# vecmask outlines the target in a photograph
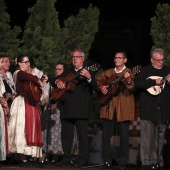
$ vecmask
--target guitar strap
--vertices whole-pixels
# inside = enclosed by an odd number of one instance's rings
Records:
[[[5,91],[10,93],[11,95],[12,93],[12,89],[11,88],[5,79],[3,79],[3,82],[5,87]]]
[[[5,93],[4,91],[3,96],[6,100],[10,109],[12,102],[12,89],[11,88],[5,79],[3,79],[3,81],[5,88]]]

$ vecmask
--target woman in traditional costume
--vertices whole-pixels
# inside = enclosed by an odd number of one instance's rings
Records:
[[[27,73],[30,67],[30,65],[29,56],[21,55],[17,57],[17,63],[19,66],[19,68],[14,74],[15,89],[17,94],[17,96],[13,101],[10,111],[9,125],[8,130],[9,128],[9,152],[12,153],[18,153],[31,156],[33,158],[38,158],[42,157],[42,141],[41,126],[41,122],[39,106],[39,100],[38,102],[36,97],[40,95],[35,93],[38,92],[43,88],[43,82],[38,77],[33,75],[29,73]],[[32,90],[32,85],[36,86]]]

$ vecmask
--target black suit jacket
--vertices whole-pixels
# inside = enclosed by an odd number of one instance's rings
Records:
[[[90,71],[92,79],[91,78],[91,82],[88,82],[86,77],[80,76],[79,72],[76,72],[74,68],[67,70],[61,75],[52,79],[51,83],[53,87],[56,87],[56,83],[55,82],[56,80],[61,78],[62,77],[66,77],[69,73],[76,75],[78,74],[77,78],[75,79],[77,83],[76,83],[75,87],[75,91],[71,92],[67,97],[65,101],[60,104],[60,109],[59,107],[61,114],[61,118],[76,118],[80,119],[85,118],[89,118],[89,114],[91,113],[91,104],[92,106],[91,100],[93,92],[93,89],[97,89],[97,84],[95,78],[95,72]]]

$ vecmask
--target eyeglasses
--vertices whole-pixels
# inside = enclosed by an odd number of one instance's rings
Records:
[[[126,59],[124,57],[114,57],[114,60],[119,60]]]
[[[59,71],[64,70],[60,68],[57,68],[54,70]]]
[[[164,59],[157,59],[153,58],[153,60],[155,60],[157,62],[164,62],[166,60]]]
[[[72,56],[72,59],[79,59],[84,56]]]
[[[29,61],[22,61],[21,63],[29,64],[31,62]]]

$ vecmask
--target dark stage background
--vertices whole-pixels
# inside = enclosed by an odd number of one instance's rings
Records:
[[[128,57],[128,66],[132,66],[140,64],[143,66],[150,63],[149,56],[152,45],[152,40],[150,34],[150,24],[151,26],[150,18],[155,15],[156,5],[159,3],[168,3],[170,4],[169,0],[111,0],[57,0],[56,8],[59,13],[59,18],[61,26],[63,25],[63,20],[72,15],[76,15],[80,8],[87,8],[91,2],[91,4],[98,7],[100,11],[99,31],[96,35],[95,40],[90,51],[90,57],[95,60],[101,63],[101,66],[105,69],[112,67],[112,60],[114,53],[118,50],[126,50]],[[36,0],[5,0],[9,14],[11,15],[11,25],[19,25],[23,28],[25,23],[29,16],[27,12],[27,8],[31,7],[35,4]]]

